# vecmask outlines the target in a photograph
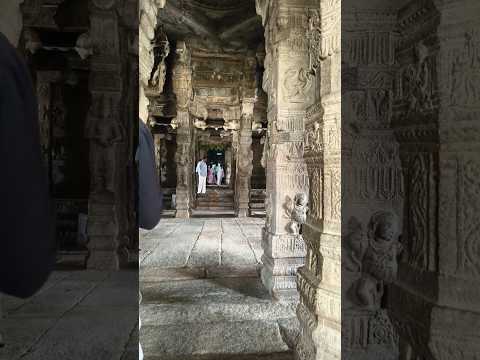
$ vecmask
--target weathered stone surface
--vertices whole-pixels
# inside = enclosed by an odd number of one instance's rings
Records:
[[[0,324],[0,330],[4,336],[6,346],[0,349],[0,359],[5,360],[18,359],[22,354],[25,359],[44,359],[59,358],[80,359],[105,359],[120,358],[124,352],[138,322],[138,290],[135,285],[138,281],[138,272],[134,271],[109,272],[89,271],[62,272],[54,272],[43,288],[34,296],[19,303],[7,300],[8,305],[5,317]]]
[[[283,341],[276,323],[257,321],[244,322],[194,323],[182,325],[146,327],[141,329],[141,338],[142,346],[146,354],[161,354],[167,359],[176,359],[180,356],[192,354],[254,354],[287,351],[288,347]]]
[[[140,309],[142,324],[140,338],[146,359],[210,358],[210,356],[224,358],[247,355],[268,359],[271,353],[274,358],[291,357],[284,335],[295,333],[295,314],[296,302],[273,302],[258,277],[259,269],[254,253],[248,239],[240,228],[244,223],[251,227],[250,234],[254,233],[255,227],[260,234],[260,228],[257,221],[229,219],[214,220],[193,219],[188,220],[190,228],[197,227],[197,242],[193,245],[188,264],[195,263],[203,266],[183,267],[151,267],[148,258],[141,264],[141,282],[142,302]],[[170,240],[176,242],[177,237],[183,237],[178,231]],[[162,256],[162,252],[158,250],[153,256]],[[152,241],[156,237],[150,236],[144,241]],[[159,248],[166,252],[170,250],[166,247]],[[163,242],[163,238],[159,237],[157,242]]]

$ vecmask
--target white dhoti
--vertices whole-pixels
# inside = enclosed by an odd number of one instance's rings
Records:
[[[203,194],[206,193],[206,181],[207,177],[205,176],[201,176],[199,175],[198,189],[197,192],[198,194],[203,193]]]

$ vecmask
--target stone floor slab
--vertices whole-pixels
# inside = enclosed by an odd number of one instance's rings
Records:
[[[227,322],[186,324],[162,326],[142,326],[141,335],[142,347],[146,355],[153,354],[173,358],[179,359],[183,355],[220,354],[252,354],[288,351],[288,347],[283,341],[277,324],[272,322],[251,321],[245,322]],[[263,339],[260,341],[251,341],[254,339]]]

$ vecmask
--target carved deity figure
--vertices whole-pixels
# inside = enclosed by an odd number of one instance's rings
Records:
[[[306,223],[308,208],[308,198],[307,194],[303,193],[299,193],[295,195],[293,200],[293,204],[287,204],[286,207],[287,214],[290,219],[290,221],[287,227],[290,232],[295,235],[301,234],[302,230],[302,225]]]
[[[383,294],[383,288],[385,284],[391,283],[396,279],[398,266],[397,261],[397,257],[403,247],[398,240],[398,221],[395,215],[389,212],[384,211],[380,211],[372,215],[368,227],[367,237],[368,241],[368,246],[365,252],[362,263],[362,276],[358,283],[357,291],[358,299],[362,305],[372,308],[379,306],[381,298]]]
[[[182,187],[186,187],[187,185],[187,180],[189,175],[188,166],[188,153],[185,145],[184,144],[180,152],[177,151],[175,158],[177,165],[177,173],[178,179],[177,184]]]
[[[88,133],[88,137],[92,140],[90,153],[91,155],[92,180],[93,192],[97,194],[113,194],[115,187],[115,152],[116,148],[114,145],[123,141],[123,133],[121,125],[116,119],[110,117],[105,119],[97,118],[93,119],[93,124],[87,129]]]

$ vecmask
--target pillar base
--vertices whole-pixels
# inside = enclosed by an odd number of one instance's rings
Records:
[[[112,250],[93,250],[90,254],[87,260],[87,269],[104,271],[108,270],[113,271],[118,271],[120,268],[120,259],[116,251]]]
[[[249,215],[249,209],[247,208],[241,208],[237,210],[236,215],[236,216],[241,218],[248,217],[249,217],[250,213]]]
[[[271,258],[263,254],[262,258],[263,266],[261,272],[261,279],[263,284],[271,296],[276,299],[295,300],[299,300],[299,294],[296,287],[296,268],[303,266],[304,258]]]
[[[187,209],[186,210],[182,209],[177,209],[175,215],[176,218],[180,218],[187,219],[191,217],[191,210]]]

